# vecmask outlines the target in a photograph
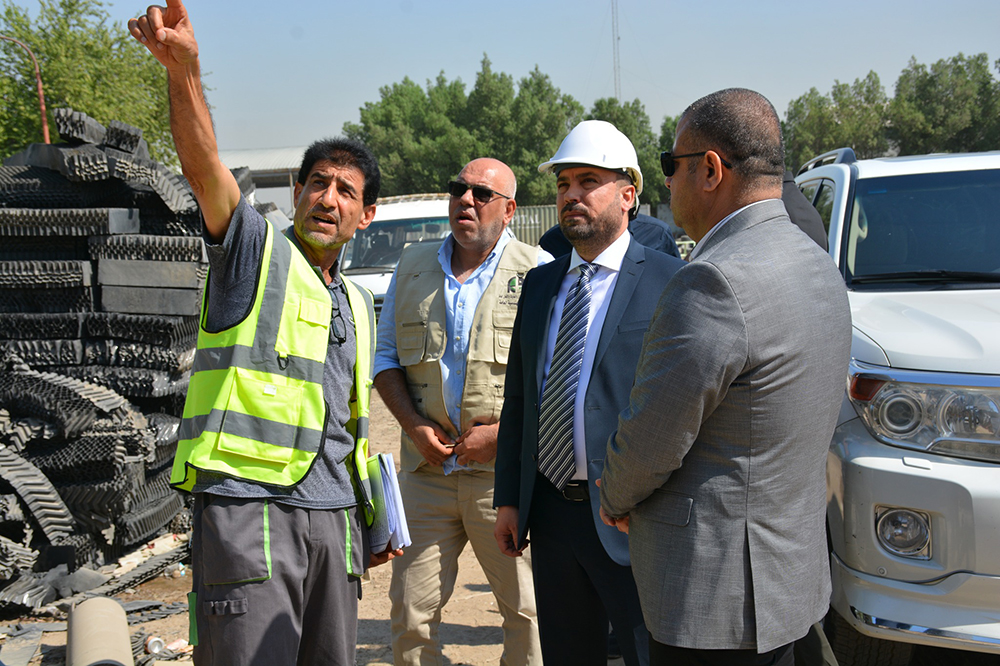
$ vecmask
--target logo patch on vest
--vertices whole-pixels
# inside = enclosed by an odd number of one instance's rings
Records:
[[[506,291],[500,293],[498,300],[498,304],[505,306],[516,308],[519,299],[524,277],[524,273],[519,273],[508,280],[506,284]]]

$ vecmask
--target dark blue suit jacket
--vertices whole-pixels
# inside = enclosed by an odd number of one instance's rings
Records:
[[[642,246],[633,237],[626,252],[601,333],[585,400],[585,426],[591,505],[594,521],[603,546],[611,558],[621,565],[629,565],[627,535],[603,524],[598,515],[600,494],[594,482],[603,474],[605,451],[610,436],[617,428],[619,413],[627,406],[645,332],[666,282],[686,262]],[[495,469],[496,477],[495,506],[516,506],[519,510],[518,534],[523,544],[529,529],[544,529],[544,526],[527,524],[537,470],[538,410],[549,324],[558,290],[569,266],[570,254],[527,272],[514,325],[505,381],[505,401],[500,421]]]

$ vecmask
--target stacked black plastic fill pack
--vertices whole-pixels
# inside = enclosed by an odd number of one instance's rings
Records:
[[[39,605],[49,594],[24,592],[31,580],[57,564],[97,566],[108,562],[165,530],[183,509],[184,498],[167,484],[195,348],[202,291],[207,265],[200,229],[200,213],[187,180],[150,158],[141,130],[115,121],[106,127],[84,114],[61,108],[54,113],[61,145],[36,144],[5,160],[0,170],[0,589],[0,604]],[[248,169],[233,170],[245,194],[253,193]]]

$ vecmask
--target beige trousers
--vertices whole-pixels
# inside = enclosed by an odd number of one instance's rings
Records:
[[[485,470],[457,471],[445,476],[441,468],[424,465],[414,472],[402,471],[400,484],[412,545],[404,550],[404,555],[393,560],[393,576],[390,588],[393,661],[398,666],[436,666],[444,664],[438,633],[442,609],[452,594],[458,570],[458,559],[467,542],[471,544],[493,592],[503,619],[504,647],[500,662],[502,666],[541,665],[541,657],[529,554],[513,559],[501,553],[493,535],[496,513],[493,507],[494,474]]]

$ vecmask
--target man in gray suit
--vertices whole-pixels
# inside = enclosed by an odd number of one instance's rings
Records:
[[[825,535],[825,459],[840,404],[850,354],[851,322],[845,287],[830,257],[789,223],[782,201],[783,152],[779,119],[770,103],[756,92],[729,88],[696,101],[682,115],[673,152],[661,156],[675,221],[697,242],[689,264],[679,270],[664,291],[647,332],[628,408],[620,416],[617,434],[609,441],[600,494],[605,521],[630,531],[630,552],[650,641],[651,664],[792,664],[791,644],[827,611],[831,591]]]

